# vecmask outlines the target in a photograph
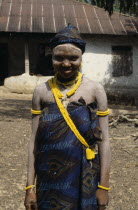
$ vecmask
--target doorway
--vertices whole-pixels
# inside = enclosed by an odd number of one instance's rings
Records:
[[[0,43],[0,85],[3,85],[4,84],[4,80],[7,76],[8,78],[8,44],[6,43]]]

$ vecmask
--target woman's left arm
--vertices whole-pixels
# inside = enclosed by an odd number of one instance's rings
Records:
[[[110,165],[111,157],[110,146],[108,130],[108,115],[106,116],[99,116],[99,125],[102,132],[102,141],[98,144],[100,159],[100,180],[99,184],[104,187],[109,188],[109,181]],[[98,86],[96,89],[96,100],[98,104],[98,111],[105,111],[108,109],[107,104],[107,97],[104,88],[101,86],[103,85],[98,84]],[[109,201],[108,195],[108,191],[103,189],[98,188],[96,194],[99,207],[99,210],[100,210],[104,209],[104,205],[108,205],[108,199]],[[103,204],[103,208],[102,206]]]

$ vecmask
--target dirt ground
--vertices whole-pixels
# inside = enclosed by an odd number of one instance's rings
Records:
[[[17,94],[12,93],[4,92],[0,90],[0,142],[1,148],[0,153],[0,175],[0,210],[21,210],[25,209],[23,204],[24,202],[24,197],[25,193],[24,188],[26,184],[27,152],[27,148],[28,142],[30,138],[31,132],[31,116],[30,112],[31,104],[31,95]],[[138,127],[135,127],[133,122],[129,123],[119,123],[116,127],[110,128],[110,135],[112,154],[111,172],[110,185],[111,188],[110,193],[110,201],[108,209],[113,210],[125,210],[138,209],[137,196],[138,193],[136,185],[137,181],[136,171],[138,166],[136,162],[136,150],[138,147],[137,143],[138,139],[134,134],[138,133]]]

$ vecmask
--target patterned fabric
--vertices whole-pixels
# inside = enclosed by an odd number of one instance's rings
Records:
[[[85,148],[75,136],[67,125],[60,113],[56,104],[54,103],[49,103],[45,109],[43,110],[41,115],[36,139],[36,160],[35,164],[37,179],[37,183],[36,187],[37,195],[38,209],[41,210],[45,209],[56,210],[93,210],[97,209],[96,204],[96,200],[95,193],[97,189],[99,178],[99,159],[97,154],[92,164],[86,159],[85,154]],[[90,110],[87,106],[82,104],[78,102],[79,103],[70,103],[67,108],[70,115],[81,135],[86,136],[89,130],[93,130],[97,127],[97,122],[96,118],[91,119],[91,115]]]
[[[63,30],[56,34],[56,36],[50,40],[50,44],[49,42],[51,49],[52,49],[61,44],[70,43],[74,44],[75,45],[82,50],[82,53],[86,52],[85,51],[85,45],[86,45],[85,41],[81,38],[78,29],[73,26],[69,24],[68,26],[63,29]]]

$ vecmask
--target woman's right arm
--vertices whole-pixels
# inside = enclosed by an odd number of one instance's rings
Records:
[[[28,152],[28,159],[27,176],[27,181],[26,186],[34,185],[35,183],[35,169],[34,165],[35,161],[35,144],[36,134],[38,127],[39,119],[39,115],[33,115],[32,118],[32,135],[29,143]],[[34,189],[28,189],[27,191],[26,189],[25,204],[26,210],[30,210],[33,209],[37,210],[36,194],[35,193]],[[36,88],[34,91],[32,102],[32,109],[35,110],[39,110],[41,109],[40,104],[40,97],[39,90]]]

